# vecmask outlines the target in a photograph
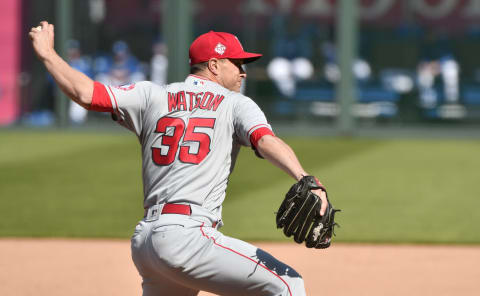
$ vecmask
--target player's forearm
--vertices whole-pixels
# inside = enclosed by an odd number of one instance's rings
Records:
[[[284,171],[296,180],[300,180],[303,176],[307,174],[302,167],[295,154],[293,150],[284,142],[280,138],[273,136],[265,135],[258,141],[257,146],[257,150],[260,154],[262,156],[273,164],[278,167]]]
[[[91,103],[94,86],[94,81],[84,74],[74,69],[69,65],[57,54],[54,52],[42,61],[47,69],[53,77],[56,83],[68,97],[82,106],[88,109]]]

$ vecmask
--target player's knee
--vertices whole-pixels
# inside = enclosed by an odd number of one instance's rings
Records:
[[[282,294],[280,295],[291,296],[305,296],[306,294],[303,278],[299,277],[289,277],[285,278],[286,284],[286,285]]]

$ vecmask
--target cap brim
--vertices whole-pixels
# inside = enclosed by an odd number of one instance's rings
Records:
[[[234,57],[229,57],[232,59],[242,59],[246,65],[247,62],[248,63],[250,63],[257,60],[262,57],[262,54],[252,53],[247,52],[243,52],[243,53]]]

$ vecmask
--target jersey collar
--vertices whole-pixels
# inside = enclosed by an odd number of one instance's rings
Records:
[[[214,83],[213,81],[205,77],[192,74],[191,74],[186,78],[185,82],[192,85],[199,86],[204,86],[208,84],[206,83]]]

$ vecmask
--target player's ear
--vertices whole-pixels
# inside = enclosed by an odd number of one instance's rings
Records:
[[[218,75],[220,70],[219,68],[220,60],[216,59],[217,58],[213,58],[208,61],[208,68],[214,75]]]

